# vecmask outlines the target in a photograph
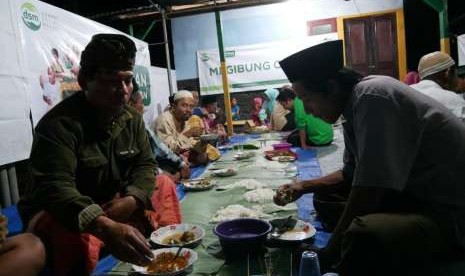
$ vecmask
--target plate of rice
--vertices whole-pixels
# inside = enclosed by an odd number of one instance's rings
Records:
[[[214,170],[213,173],[213,175],[221,177],[226,177],[236,175],[238,171],[234,168],[228,168],[226,169]]]

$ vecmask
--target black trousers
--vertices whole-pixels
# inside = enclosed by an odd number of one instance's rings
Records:
[[[299,129],[295,130],[289,134],[286,140],[288,143],[292,144],[292,146],[296,147],[300,147],[301,145],[300,140]],[[307,136],[307,145],[317,147],[322,146],[326,146],[331,144],[333,142],[331,141],[325,144],[318,145],[314,144],[311,140],[309,140]]]
[[[354,218],[349,227],[345,232],[341,246],[339,259],[333,263],[333,268],[343,276],[348,275],[440,275],[440,265],[459,259],[465,260],[462,249],[458,248],[450,232],[445,229],[440,221],[418,207],[418,203],[413,203],[408,199],[399,197],[390,199],[392,206],[387,205],[383,212],[366,215]],[[333,231],[344,209],[346,200],[350,192],[350,185],[342,182],[335,190],[329,193],[314,193],[314,205],[318,215],[325,229]]]
[[[329,232],[332,232],[336,226],[344,210],[346,203],[348,197],[351,189],[351,183],[347,182],[342,182],[336,186],[332,192],[326,192],[314,193],[313,202],[315,209],[324,229]]]

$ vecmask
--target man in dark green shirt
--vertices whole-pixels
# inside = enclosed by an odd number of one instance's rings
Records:
[[[64,260],[67,255],[63,255],[70,242],[59,244],[56,240],[69,235],[65,231],[91,235],[102,241],[111,253],[121,260],[139,264],[146,264],[151,254],[148,244],[139,230],[131,226],[136,218],[143,218],[144,210],[151,209],[150,197],[153,190],[156,167],[145,130],[142,118],[135,109],[128,107],[127,103],[133,89],[132,80],[136,49],[134,42],[125,36],[112,34],[100,34],[94,36],[83,52],[78,80],[83,91],[79,92],[63,101],[45,115],[37,125],[30,159],[35,183],[33,193],[26,197],[20,205],[26,225],[44,240],[52,265],[52,271],[57,274],[75,273],[85,266],[79,263],[82,259]],[[56,262],[67,262],[68,272]],[[56,234],[56,224],[65,229]],[[87,273],[94,269],[87,264]],[[84,255],[87,262],[89,257]]]

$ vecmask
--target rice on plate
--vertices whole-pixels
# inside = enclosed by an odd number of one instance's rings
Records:
[[[216,223],[230,220],[240,218],[267,218],[271,216],[264,213],[261,207],[257,205],[252,206],[252,208],[247,208],[242,205],[237,204],[233,204],[219,210],[216,213],[210,220],[211,223]]]
[[[268,188],[260,188],[258,189],[252,190],[245,193],[244,196],[245,200],[249,202],[260,203],[271,202],[275,193],[272,189]]]

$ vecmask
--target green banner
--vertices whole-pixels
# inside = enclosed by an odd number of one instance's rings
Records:
[[[134,77],[136,81],[139,86],[139,91],[142,93],[144,106],[149,106],[151,102],[151,93],[150,74],[148,70],[145,66],[135,65],[134,70]]]

